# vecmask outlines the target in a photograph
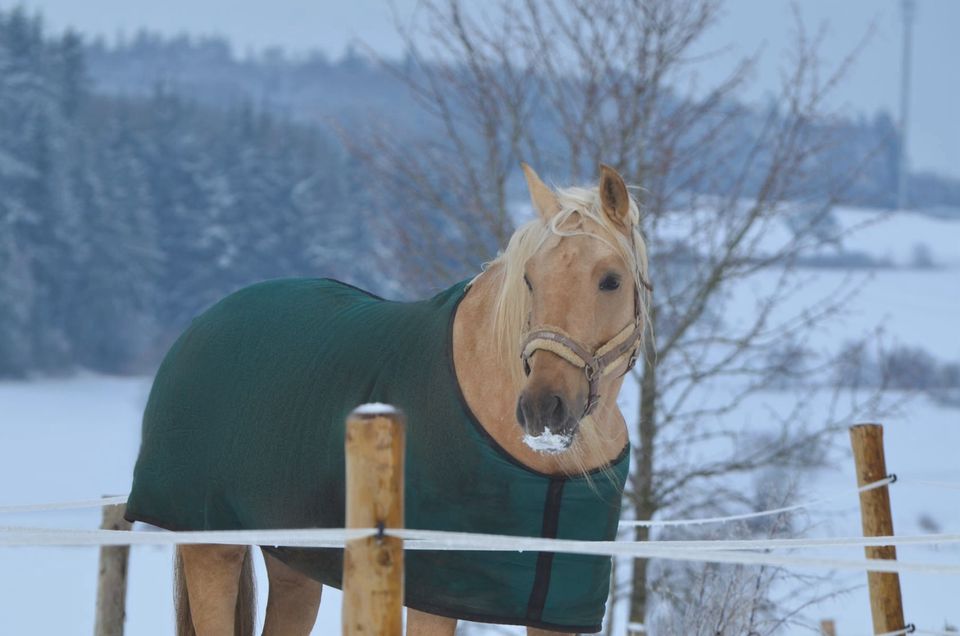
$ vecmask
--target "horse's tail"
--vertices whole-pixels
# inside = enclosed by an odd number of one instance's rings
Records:
[[[256,618],[255,611],[256,596],[253,575],[251,548],[246,547],[241,570],[235,609],[234,632],[235,636],[253,636]],[[176,618],[176,636],[197,636],[193,624],[180,551],[176,549],[174,580],[175,590],[174,594]]]

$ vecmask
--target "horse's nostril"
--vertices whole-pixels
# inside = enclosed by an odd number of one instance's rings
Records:
[[[564,417],[566,409],[563,400],[560,396],[554,395],[554,402],[552,411],[552,415],[555,419],[555,421],[561,421]]]
[[[517,421],[527,434],[536,436],[547,430],[558,433],[568,428],[569,410],[566,402],[562,396],[548,391],[533,393],[524,392],[518,397],[516,405],[516,417]]]

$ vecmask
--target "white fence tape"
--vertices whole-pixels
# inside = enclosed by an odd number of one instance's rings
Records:
[[[816,558],[753,552],[747,546],[740,549],[718,549],[707,542],[662,542],[598,542],[402,529],[386,530],[385,535],[407,539],[403,548],[410,550],[448,550],[546,552],[725,563],[842,570],[960,575],[960,564],[924,563],[863,559]],[[141,532],[98,530],[75,530],[36,528],[0,528],[0,547],[134,545],[168,545],[205,543],[302,547],[342,547],[345,541],[376,535],[376,529],[325,529],[176,532]],[[899,537],[827,539],[816,541],[816,547],[835,545],[855,546],[912,543],[934,544],[960,541],[958,535],[930,535],[925,537]],[[809,543],[815,540],[796,540],[795,548],[801,541]],[[743,542],[755,546],[757,542]]]
[[[620,527],[668,527],[720,523],[724,523],[777,515],[817,506],[844,499],[850,493],[845,493],[835,496],[813,500],[806,502],[768,510],[724,516],[710,517],[698,519],[676,520],[620,520]],[[853,491],[857,494],[865,492],[891,484],[895,481],[897,477],[890,476],[880,480],[876,481],[859,488]]]
[[[631,546],[644,546],[643,550],[684,551],[763,551],[777,549],[814,549],[818,548],[923,545],[930,546],[960,543],[960,534],[905,535],[901,536],[740,540],[689,540],[636,542],[626,541],[584,541],[411,529],[386,529],[384,534],[405,539],[407,549],[426,550],[514,551],[544,551],[620,555]],[[0,547],[53,546],[148,545],[173,545],[202,543],[246,545],[282,545],[294,547],[343,547],[345,541],[377,534],[377,529],[283,529],[212,531],[127,531],[22,527],[0,527]]]
[[[212,531],[184,531],[180,532],[154,531],[86,530],[22,527],[0,527],[0,547],[58,546],[63,547],[94,546],[205,544],[285,546],[298,547],[343,547],[345,541],[376,535],[378,531],[374,529],[299,529]]]
[[[397,529],[388,532],[410,540],[416,540],[420,544],[439,545],[461,543],[479,547],[463,548],[473,550],[484,550],[483,546],[492,551],[522,550],[557,551],[550,547],[561,541],[586,546],[615,546],[618,551],[620,546],[643,545],[656,549],[694,551],[700,550],[751,551],[778,549],[808,549],[842,547],[865,547],[919,545],[943,545],[960,543],[960,534],[938,534],[871,537],[842,537],[742,540],[680,540],[658,541],[579,541],[510,536],[409,529]],[[537,542],[541,542],[532,547],[528,547]],[[533,542],[528,544],[519,542]]]
[[[390,534],[416,540],[405,543],[405,549],[429,550],[458,549],[463,550],[529,551],[614,556],[638,558],[657,558],[686,561],[706,561],[720,563],[851,570],[858,571],[930,573],[960,575],[960,564],[920,563],[871,559],[841,559],[802,557],[752,552],[745,550],[692,549],[671,546],[672,542],[598,542],[452,533],[416,530],[392,530]],[[877,538],[855,538],[844,545],[864,545],[855,541],[874,542]],[[878,541],[885,545],[898,542],[896,537],[883,537]]]
[[[637,558],[736,564],[741,565],[761,565],[782,567],[853,571],[860,572],[888,572],[928,574],[941,574],[960,577],[960,566],[935,563],[918,563],[902,561],[887,561],[876,559],[831,559],[739,551],[705,550],[675,550],[647,544],[616,543],[596,546],[583,543],[574,545],[561,540],[553,540],[549,545],[526,543],[521,547],[516,545],[512,549],[558,552],[572,554],[588,554]],[[438,541],[419,545],[415,542],[403,545],[405,549],[435,550],[443,549],[475,550],[483,547],[466,543]],[[505,545],[501,550],[509,549]]]
[[[877,634],[874,636],[899,636],[909,634],[915,634],[929,636],[957,636],[959,631],[948,631],[928,630],[917,628],[911,625],[906,628],[894,631]]]
[[[929,486],[943,489],[954,490],[960,490],[960,483],[928,480],[914,479],[910,479],[905,482],[910,485],[916,485]],[[948,632],[937,632],[940,633],[950,633]],[[957,631],[952,633],[956,635]]]
[[[696,561],[887,572],[910,572],[960,574],[960,564],[924,563],[860,559],[842,559],[770,554],[769,550],[896,545],[939,545],[960,543],[960,534],[944,534],[886,537],[857,537],[742,540],[662,541],[635,542],[621,541],[581,541],[405,529],[395,529],[384,533],[405,539],[405,550],[523,551],[564,553]],[[0,547],[210,544],[261,545],[300,547],[342,547],[346,541],[376,535],[376,529],[296,529],[176,532],[143,532],[13,527],[0,527]],[[720,517],[682,520],[643,521],[624,521],[629,526],[691,525],[732,521],[785,513],[837,500],[837,496],[765,511]],[[91,500],[0,507],[0,514],[88,508],[125,503],[125,495]],[[857,489],[858,493],[886,486],[894,481],[895,477],[888,477]]]
[[[960,575],[960,564],[928,563],[863,559],[844,559],[772,554],[769,550],[896,545],[939,545],[960,543],[960,534],[941,534],[902,536],[740,540],[661,541],[634,542],[622,541],[580,541],[407,529],[384,530],[385,535],[403,538],[406,550],[448,550],[546,552],[770,566],[862,571]],[[342,548],[347,541],[378,535],[378,529],[295,529],[187,532],[86,530],[23,527],[0,527],[0,547],[141,545],[219,544],[331,548]],[[773,509],[743,514],[694,519],[638,521],[621,520],[621,527],[660,527],[732,522],[787,513],[839,500],[846,494]],[[126,503],[126,495],[94,499],[48,503],[0,506],[0,514],[8,514],[95,508]],[[957,632],[915,629],[911,627],[875,636],[899,636],[912,633],[934,636],[948,636]],[[909,480],[914,484],[960,490],[960,484],[922,480]],[[891,476],[855,490],[860,493],[892,484],[897,478]],[[631,624],[631,629],[642,629],[642,625]]]
[[[126,503],[128,495],[105,497],[95,499],[91,499],[35,504],[28,504],[0,506],[0,514],[9,514],[39,512],[84,509],[95,508]]]

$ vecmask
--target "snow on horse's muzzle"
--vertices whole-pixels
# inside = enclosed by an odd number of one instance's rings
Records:
[[[571,445],[579,423],[578,419],[572,416],[571,410],[563,397],[547,390],[523,391],[517,401],[517,419],[524,431],[524,441],[527,446],[540,452],[549,453],[558,453],[564,451]]]

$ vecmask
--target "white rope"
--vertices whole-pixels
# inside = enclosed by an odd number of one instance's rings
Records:
[[[496,549],[504,551],[530,551],[627,557],[638,558],[721,563],[859,571],[960,575],[960,564],[941,564],[892,561],[876,559],[838,559],[802,557],[742,551],[702,550],[685,550],[647,543],[591,542],[564,540],[526,540],[516,537],[504,537],[505,541]],[[450,539],[425,542],[413,541],[404,544],[404,549],[433,550],[450,549],[473,550],[494,549],[485,542]]]
[[[806,538],[743,540],[680,540],[658,541],[572,541],[589,546],[609,546],[642,545],[671,550],[691,550],[755,551],[760,550],[846,547],[868,547],[916,545],[943,545],[960,543],[960,534],[928,534],[914,535],[867,537],[858,536],[852,537]],[[492,552],[509,549],[509,545],[517,545],[516,540],[544,542],[536,547],[536,551],[551,551],[553,542],[562,540],[510,536],[409,529],[396,529],[388,532],[405,539],[423,542],[444,542],[448,540],[470,542],[477,545],[486,544]],[[517,550],[529,550],[534,548],[518,546]],[[471,547],[470,550],[483,550],[483,547]]]
[[[916,629],[913,633],[931,636],[957,636],[958,632],[956,631],[946,631],[932,630]]]
[[[733,515],[683,520],[620,520],[620,527],[667,527],[731,522],[782,514],[816,506],[835,501],[846,497],[847,494],[835,496],[768,510]],[[893,475],[856,489],[857,494],[865,492],[891,484],[897,479]]]
[[[113,505],[126,504],[128,497],[126,494],[121,496],[103,497],[96,499],[91,499],[35,504],[31,504],[0,506],[0,514],[8,514],[35,512],[97,508]]]
[[[201,531],[168,532],[164,531],[76,530],[48,528],[16,527],[0,527],[0,547],[58,546],[63,547],[94,546],[205,544],[286,546],[295,547],[343,547],[346,541],[377,535],[378,529],[309,529],[275,530]]]
[[[923,485],[952,490],[960,490],[960,483],[928,480],[910,479],[905,482],[911,484]],[[956,631],[952,634],[956,635]]]
[[[671,542],[629,542],[564,540],[417,530],[393,529],[387,533],[410,540],[405,543],[405,549],[424,550],[438,550],[457,549],[475,551],[529,551],[645,558],[661,558],[674,560],[785,566],[805,566],[829,569],[886,572],[910,572],[960,575],[960,564],[933,564],[871,559],[835,559],[787,556],[750,552],[746,550],[720,550],[704,548],[673,547]],[[845,545],[888,544],[897,542],[897,537],[850,538]]]
[[[452,550],[567,553],[723,563],[842,570],[960,575],[960,564],[938,564],[866,559],[838,559],[802,557],[736,550],[696,549],[672,546],[667,542],[599,542],[398,529],[386,530],[385,535],[407,539],[403,547],[408,550]],[[262,545],[301,547],[342,547],[345,541],[377,535],[376,529],[323,529],[171,532],[141,532],[98,530],[67,530],[40,528],[0,528],[0,547],[54,546],[150,545],[207,544]],[[884,537],[884,544],[897,542],[897,537]]]
[[[564,546],[563,551],[576,552],[576,546],[582,547],[585,553],[621,554],[625,546],[644,546],[652,550],[677,551],[760,551],[778,549],[808,549],[840,547],[866,547],[918,545],[943,545],[960,543],[960,534],[938,534],[868,537],[847,537],[739,540],[608,541],[584,541],[411,529],[387,529],[384,534],[408,540],[407,549],[426,550],[462,549],[476,551],[558,551],[558,546]],[[286,545],[294,547],[342,547],[346,541],[371,535],[376,530],[354,529],[286,529],[214,531],[127,531],[22,527],[0,527],[0,546],[9,547],[35,545],[79,546],[90,545],[171,545],[205,543],[256,545]]]

